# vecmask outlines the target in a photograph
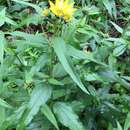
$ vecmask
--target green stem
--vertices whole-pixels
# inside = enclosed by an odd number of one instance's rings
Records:
[[[51,39],[49,43],[49,59],[50,57],[49,62],[49,72],[50,76],[54,76],[52,74],[54,64],[55,56],[54,49],[53,48],[52,41],[51,41],[53,38],[54,37],[56,37],[60,35],[62,33],[60,32],[61,26],[59,26],[58,22],[54,22],[56,23],[52,23],[54,24],[54,28],[52,29],[54,29],[54,33],[52,37],[51,36]]]
[[[49,72],[50,76],[52,76],[53,66],[54,62],[53,64],[54,56],[54,51],[52,45],[52,43],[50,41],[49,48]]]

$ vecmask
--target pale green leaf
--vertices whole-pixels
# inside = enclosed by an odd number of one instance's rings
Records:
[[[52,40],[54,49],[61,63],[66,71],[71,77],[76,84],[81,88],[81,90],[88,94],[89,94],[89,93],[81,81],[80,78],[74,68],[70,58],[68,55],[67,48],[66,50],[66,45],[63,39],[61,38],[56,38]]]
[[[116,30],[122,34],[123,33],[123,29],[118,25],[115,23],[111,21],[110,23],[114,26]]]
[[[19,0],[11,0],[20,4],[21,4],[32,7],[33,8],[37,11],[38,14],[39,12],[39,15],[42,15],[42,8],[41,8],[38,6],[34,4],[27,2]]]
[[[113,128],[111,124],[110,123],[107,130],[113,130]]]
[[[56,128],[58,130],[59,130],[57,122],[54,115],[49,107],[48,107],[46,104],[42,106],[41,111],[47,118]]]
[[[3,64],[3,60],[4,50],[4,46],[5,42],[4,33],[2,32],[0,32],[0,63]]]
[[[51,94],[52,90],[50,86],[46,85],[43,85],[39,84],[41,85],[36,86],[33,91],[31,95],[31,98],[29,102],[29,107],[30,111],[25,121],[25,125],[26,124],[30,123],[33,118],[38,112],[42,104],[43,106],[48,100],[51,96]]]
[[[54,113],[56,114],[58,119],[63,125],[67,127],[71,130],[85,130],[81,122],[77,121],[79,120],[77,115],[75,114],[71,107],[66,104],[67,103],[57,102],[59,103],[55,103],[53,109],[54,109]]]
[[[125,119],[124,130],[128,130],[130,127],[130,113],[128,113],[127,116],[126,121]]]
[[[0,106],[3,107],[8,108],[12,108],[7,102],[0,98]]]
[[[115,56],[119,56],[123,54],[126,50],[127,46],[126,44],[122,44],[118,46],[113,50],[114,57]]]
[[[123,129],[118,121],[117,122],[117,129],[119,130],[123,130]]]
[[[36,34],[30,34],[23,32],[17,31],[13,31],[15,32],[8,33],[6,34],[11,34],[11,35],[16,37],[20,37],[27,41],[31,42],[35,43],[33,42],[42,44],[44,43],[47,43],[48,42],[47,38],[44,37],[44,34],[40,33]]]
[[[0,13],[0,26],[4,25],[6,16],[5,17],[6,9],[5,7]]]
[[[116,5],[114,0],[102,0],[104,5],[108,11],[108,13],[111,15],[109,16],[114,16],[116,19],[117,16]]]
[[[6,16],[6,8],[4,8],[0,13],[0,26],[4,25],[6,23],[4,22],[14,25],[16,25],[16,23],[12,20]]]
[[[92,62],[96,62],[94,63],[100,64],[104,66],[105,66],[107,65],[99,61],[94,58],[93,53],[86,53],[77,49],[76,49],[72,46],[71,45],[67,45],[67,53],[71,56],[75,58],[80,60],[84,60],[90,62],[91,61]]]
[[[0,128],[1,126],[5,120],[6,118],[6,116],[5,111],[6,113],[5,109],[6,108],[1,108],[0,106]]]

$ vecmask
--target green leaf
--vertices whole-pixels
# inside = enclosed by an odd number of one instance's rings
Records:
[[[57,122],[54,115],[49,107],[45,104],[45,105],[42,106],[41,111],[47,118],[56,128],[58,130],[59,130],[57,123]]]
[[[62,82],[57,80],[53,78],[49,78],[51,79],[48,79],[48,82],[53,85],[57,85],[62,86],[64,85]]]
[[[114,16],[116,19],[117,16],[116,5],[114,0],[102,0],[103,2],[103,3],[108,11],[108,13],[111,15],[109,16]]]
[[[27,41],[35,43],[42,43],[40,44],[46,43],[49,41],[42,35],[45,35],[41,33],[40,35],[40,33],[36,34],[30,34],[23,32],[17,31],[13,31],[15,32],[8,33],[6,33],[16,37],[20,37]]]
[[[3,60],[4,52],[4,46],[5,42],[4,33],[2,32],[0,32],[0,63],[3,64]]]
[[[80,78],[74,69],[74,67],[69,56],[66,54],[68,53],[66,47],[66,45],[63,39],[61,38],[56,38],[52,40],[54,49],[61,63],[66,71],[71,77],[75,83],[79,86],[81,90],[85,92],[86,94],[90,94],[89,93],[81,81]]]
[[[7,108],[12,108],[7,102],[0,98],[0,106]]]
[[[54,109],[54,113],[56,114],[58,119],[63,125],[67,127],[71,130],[85,130],[82,125],[83,124],[78,121],[78,117],[73,111],[71,107],[64,103],[60,102],[56,103],[55,102],[53,109]]]
[[[101,77],[97,74],[95,73],[90,73],[92,74],[87,74],[85,77],[86,80],[89,81],[102,81]]]
[[[88,53],[88,54],[82,51],[76,49],[70,45],[67,45],[67,48],[69,55],[74,57],[74,58],[87,60],[92,61],[96,61],[93,59],[93,55],[90,53]]]
[[[15,44],[19,45],[20,44],[21,45],[22,44],[26,46],[26,45],[39,48],[44,48],[45,47],[44,44],[39,43],[35,42],[32,42],[24,40],[15,40],[15,42],[14,40]]]
[[[126,121],[125,119],[124,130],[128,130],[130,127],[130,113],[128,113],[127,116]]]
[[[58,78],[60,78],[66,76],[67,74],[63,66],[59,63],[57,63],[53,68],[52,75],[53,73],[53,77]]]
[[[53,93],[53,98],[54,100],[62,97],[67,95],[69,93],[65,91],[67,90],[63,89],[57,89],[59,90],[54,90]]]
[[[110,0],[102,0],[103,2],[103,3],[111,16],[112,16],[112,7],[110,2],[108,1]]]
[[[28,114],[28,110],[27,109],[22,108],[23,110],[21,110],[21,108],[19,109],[19,111],[16,113],[16,116],[18,114],[20,115],[20,119],[18,117],[19,120],[17,124],[17,127],[16,130],[22,130],[25,129],[26,125],[25,125],[25,122],[24,122]],[[21,111],[20,110],[21,110]],[[22,112],[21,112],[22,111]]]
[[[115,48],[113,52],[114,56],[119,56],[123,54],[126,50],[127,46],[126,44],[122,44],[120,45]]]
[[[109,82],[118,82],[119,83],[124,87],[129,90],[130,90],[130,83],[123,79],[118,75],[116,71],[108,70],[104,71],[99,72],[99,74],[102,79],[103,80]]]
[[[100,13],[99,7],[98,9],[95,5],[91,5],[93,6],[87,6],[83,8],[85,12],[89,15],[99,15]]]
[[[93,53],[86,53],[77,49],[76,49],[72,46],[67,44],[67,53],[71,56],[75,58],[80,60],[84,60],[90,62],[90,61],[101,65],[105,66],[107,65],[99,61],[94,58]]]
[[[42,15],[42,8],[41,8],[38,6],[34,4],[28,2],[17,0],[11,0],[20,4],[21,4],[32,7],[33,8],[37,11],[38,14],[39,12],[39,15]]]
[[[119,26],[118,25],[111,21],[109,22],[114,26],[116,30],[122,34],[123,33],[123,29]]]
[[[0,26],[4,25],[5,21],[5,17],[6,9],[4,8],[0,13]]]
[[[5,112],[5,108],[1,108],[0,106],[0,128],[1,126],[5,120],[6,118],[6,117],[5,114],[6,116]]]
[[[6,16],[5,21],[6,23],[16,26],[17,25],[14,21],[7,17]]]
[[[118,121],[117,122],[117,129],[119,130],[123,130],[123,129]]]
[[[0,13],[0,27],[5,24],[5,22],[13,25],[17,25],[16,24],[13,20],[9,19],[6,15],[6,8],[4,8]]]
[[[48,100],[51,96],[52,91],[51,87],[47,85],[43,85],[39,84],[40,85],[36,86],[32,92],[30,101],[29,102],[29,107],[30,111],[25,121],[25,124],[29,124],[33,118],[38,112],[42,104],[43,106]]]
[[[108,129],[106,130],[113,130],[113,128],[111,124],[109,123]]]
[[[40,71],[40,69],[44,67],[47,62],[47,60],[48,60],[46,55],[41,55],[38,59],[36,63],[30,70],[30,71],[25,74],[26,83],[30,83],[33,82],[33,78],[36,73]]]

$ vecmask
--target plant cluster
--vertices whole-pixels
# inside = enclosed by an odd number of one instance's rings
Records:
[[[130,54],[130,0],[58,0],[54,1],[42,0],[0,0],[0,130],[129,130],[130,126]]]

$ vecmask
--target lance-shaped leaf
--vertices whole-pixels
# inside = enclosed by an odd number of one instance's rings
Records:
[[[55,115],[56,114],[58,119],[63,125],[67,127],[71,130],[85,130],[85,129],[82,124],[82,123],[78,121],[78,117],[74,112],[71,107],[66,104],[67,103],[57,102],[59,103],[55,103],[54,108],[53,107],[54,111]]]
[[[42,106],[41,111],[47,118],[56,128],[58,130],[59,130],[57,122],[54,115],[49,107],[48,107],[46,104]]]
[[[80,78],[75,70],[69,55],[66,53],[68,53],[67,50],[66,45],[63,39],[61,38],[56,38],[52,40],[54,49],[59,59],[59,60],[63,66],[65,70],[71,77],[75,83],[79,86],[81,90],[88,94],[89,94],[89,93],[81,81]]]
[[[29,103],[29,107],[30,111],[25,121],[25,125],[26,124],[30,123],[33,118],[38,112],[40,108],[40,106],[45,104],[51,96],[52,90],[50,86],[46,85],[41,85],[40,83],[40,85],[35,87],[31,95],[31,98]]]

